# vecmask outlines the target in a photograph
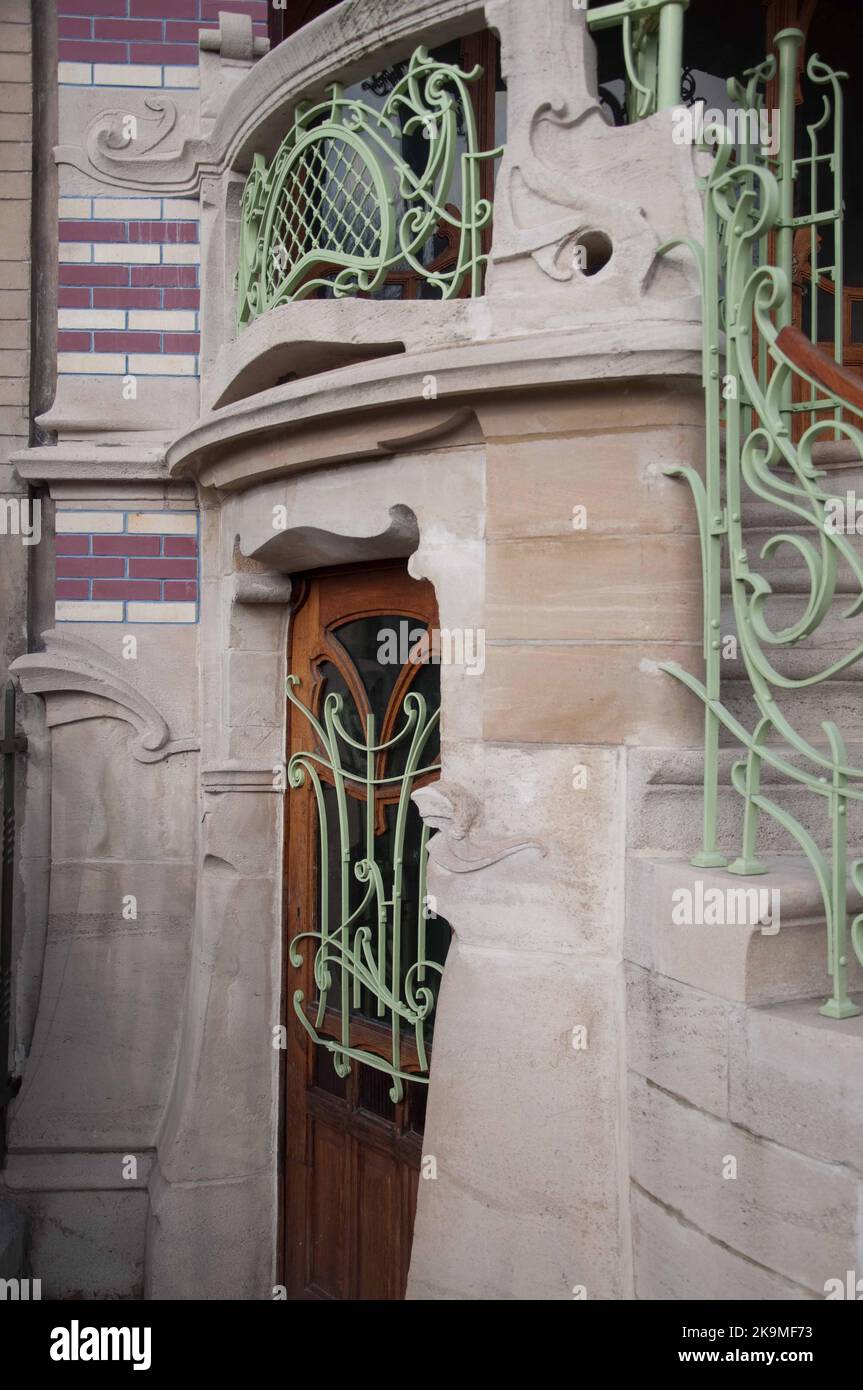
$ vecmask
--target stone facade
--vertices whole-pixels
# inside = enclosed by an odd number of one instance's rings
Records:
[[[10,350],[4,430],[17,451],[3,487],[43,489],[56,547],[53,620],[12,644],[31,748],[19,875],[24,916],[16,953],[16,1057],[23,1084],[12,1109],[4,1194],[30,1217],[30,1264],[51,1296],[269,1299],[278,1280],[279,1068],[270,1037],[281,1016],[284,796],[272,776],[285,757],[284,696],[293,576],[326,564],[399,557],[435,587],[442,628],[485,631],[485,671],[442,666],[442,780],[478,799],[478,834],[527,847],[465,874],[433,853],[429,885],[456,934],[441,988],[424,1146],[439,1176],[419,1186],[409,1299],[811,1298],[861,1262],[859,1069],[863,1024],[820,1019],[824,935],[798,863],[784,858],[765,882],[783,884],[783,930],[674,928],[672,892],[695,883],[702,708],[659,665],[702,666],[700,548],[690,496],[666,471],[702,462],[701,329],[697,278],[684,252],[656,257],[669,237],[698,234],[701,214],[691,151],[670,139],[670,111],[617,130],[601,116],[585,15],[568,0],[348,0],[267,55],[258,5],[119,3],[88,17],[59,8],[59,322],[57,395],[27,439],[27,225],[6,242],[3,303],[23,342]],[[256,150],[273,153],[297,100],[410,49],[487,26],[499,33],[507,94],[507,141],[497,177],[493,242],[484,296],[450,301],[305,300],[268,311],[237,336],[233,310],[242,186]],[[27,166],[24,112],[0,116],[0,149]],[[601,235],[613,254],[598,274],[582,274],[574,250]],[[0,28],[0,51],[26,52],[26,6]],[[197,71],[191,33],[208,26]],[[129,116],[140,135],[117,138]]]

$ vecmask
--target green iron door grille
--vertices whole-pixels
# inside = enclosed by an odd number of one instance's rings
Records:
[[[286,683],[287,698],[309,729],[309,747],[290,756],[286,775],[291,792],[307,787],[313,797],[316,823],[316,901],[313,921],[302,922],[289,942],[289,961],[298,970],[311,952],[313,993],[295,987],[290,998],[295,1014],[312,1040],[332,1052],[336,1075],[346,1077],[354,1060],[386,1073],[391,1078],[390,1097],[395,1104],[403,1099],[405,1080],[428,1082],[430,1044],[437,990],[450,936],[449,926],[434,914],[426,892],[428,831],[411,800],[412,791],[439,775],[439,707],[437,668],[414,661],[383,675],[369,655],[369,637],[400,618],[380,616],[351,620],[329,635],[331,659],[317,661],[307,704],[300,697],[302,681],[291,674]]]

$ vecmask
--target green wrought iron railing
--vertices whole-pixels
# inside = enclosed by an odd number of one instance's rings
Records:
[[[677,106],[681,99],[683,52],[684,14],[690,0],[620,0],[588,10],[586,18],[591,34],[612,28],[620,28],[626,79],[626,118],[631,123],[651,115],[657,111]]]
[[[787,29],[776,36],[776,54],[729,85],[729,95],[745,109],[763,112],[767,83],[777,79],[779,108],[768,116],[780,128],[766,149],[748,138],[738,143],[726,124],[704,129],[704,147],[716,152],[704,189],[705,241],[674,241],[669,246],[689,245],[700,268],[703,309],[703,376],[706,424],[705,476],[686,466],[668,472],[689,482],[695,500],[703,562],[705,678],[703,682],[674,662],[663,667],[699,697],[705,708],[703,843],[692,864],[746,876],[767,872],[756,853],[759,816],[768,815],[784,829],[808,859],[820,887],[827,927],[827,967],[833,990],[820,1012],[841,1019],[861,1012],[847,993],[851,951],[863,964],[863,914],[848,920],[848,881],[863,892],[863,859],[848,860],[848,804],[863,800],[863,769],[849,763],[844,736],[833,720],[822,721],[823,744],[795,729],[794,692],[821,685],[846,671],[863,656],[859,641],[834,660],[808,648],[818,669],[796,676],[782,669],[782,657],[818,632],[835,609],[838,576],[844,564],[857,593],[841,617],[851,619],[863,610],[863,562],[848,536],[831,521],[834,496],[822,487],[825,475],[817,466],[819,445],[844,441],[863,460],[863,436],[854,420],[863,399],[861,385],[842,366],[842,74],[812,56],[805,75],[822,97],[821,114],[806,127],[807,150],[795,155],[795,99],[802,32]],[[723,701],[721,638],[723,560],[727,568],[738,646],[758,715],[753,729],[746,728]],[[743,800],[740,854],[730,863],[717,842],[720,731],[723,727],[746,753],[732,768],[732,784]],[[798,620],[776,630],[766,611],[774,590],[758,566],[784,548],[803,563],[807,588]],[[822,799],[830,820],[830,848],[822,849],[812,831],[761,787],[763,765]],[[810,343],[792,322],[794,236],[809,228],[813,268]],[[757,500],[785,513],[790,530],[776,530],[754,557],[747,542],[745,511]],[[818,279],[831,281],[836,303],[834,360],[818,347]],[[830,245],[828,264],[818,264],[819,243]],[[759,122],[734,124],[736,131],[759,128]]]
[[[20,1078],[12,1078],[9,1065],[12,985],[12,920],[15,838],[15,756],[26,749],[26,739],[16,734],[15,687],[10,681],[5,688],[3,704],[3,723],[0,751],[2,755],[2,798],[3,810],[2,865],[0,869],[0,1172],[6,1165],[6,1112],[9,1104],[20,1088]]]
[[[239,266],[236,280],[238,329],[277,305],[323,290],[337,298],[376,291],[394,269],[406,269],[421,277],[433,295],[451,299],[467,284],[471,295],[481,294],[485,256],[481,233],[492,217],[492,202],[480,196],[479,164],[498,156],[502,149],[480,150],[468,85],[483,75],[480,65],[468,71],[434,60],[423,46],[417,48],[380,110],[346,93],[338,83],[329,87],[324,101],[300,103],[292,125],[270,165],[257,153],[243,193]],[[434,252],[434,239],[442,233],[456,249],[442,264]],[[407,147],[422,150],[421,158],[408,159]]]
[[[439,763],[423,765],[423,756],[439,724],[439,711],[430,712],[422,694],[411,690],[402,700],[403,724],[390,739],[376,743],[375,716],[366,714],[365,741],[354,739],[342,723],[343,697],[334,691],[324,696],[323,723],[295,696],[298,678],[290,674],[286,684],[288,699],[302,714],[316,737],[317,749],[293,754],[287,766],[288,787],[297,789],[309,782],[314,794],[319,839],[317,920],[290,939],[290,965],[301,968],[306,950],[314,949],[313,978],[317,998],[308,1001],[302,988],[293,991],[294,1012],[313,1040],[333,1053],[333,1065],[340,1078],[350,1073],[352,1058],[391,1076],[390,1098],[397,1104],[404,1096],[404,1081],[429,1082],[429,1035],[436,998],[435,981],[443,966],[428,948],[429,908],[426,890],[428,827],[422,824],[418,845],[408,846],[410,820],[417,817],[410,798],[421,779],[439,771]],[[364,1015],[389,1028],[388,1055],[354,1041],[351,1027]],[[381,806],[381,790],[397,789],[391,843],[384,858],[376,825]],[[351,801],[364,819],[362,855],[352,858]],[[414,921],[406,921],[406,860],[415,856],[418,882],[412,886]],[[410,1067],[405,1064],[406,1038],[411,1040],[416,1054]],[[398,748],[400,770],[384,774]],[[330,865],[335,866],[337,894],[330,894]],[[358,758],[365,768],[362,775],[346,766]],[[361,794],[351,798],[351,787]]]

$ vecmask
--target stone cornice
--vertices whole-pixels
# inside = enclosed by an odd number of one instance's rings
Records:
[[[430,439],[458,412],[479,406],[483,396],[548,386],[674,376],[701,380],[701,327],[698,317],[685,319],[645,319],[635,322],[585,325],[578,333],[570,331],[439,347],[426,351],[377,359],[285,384],[206,414],[168,447],[167,460],[172,477],[194,476],[203,484],[234,490],[312,465],[391,453],[427,421]],[[252,450],[280,431],[280,447],[267,458],[250,458]],[[324,438],[324,431],[343,427],[344,444]],[[400,433],[398,423],[386,423],[408,410],[412,421]],[[435,397],[428,400],[424,393],[428,380],[433,377]]]

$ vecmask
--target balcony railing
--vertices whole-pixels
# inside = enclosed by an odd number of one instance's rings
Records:
[[[416,49],[379,109],[334,83],[321,101],[300,104],[291,127],[269,166],[262,154],[256,154],[243,196],[237,294],[237,328],[277,305],[321,293],[337,298],[378,292],[391,273],[407,270],[421,278],[430,297],[448,299],[466,291],[481,294],[485,260],[481,235],[493,215],[491,200],[480,195],[480,163],[500,155],[501,149],[480,150],[469,86],[483,74],[480,65],[469,71],[433,59],[422,45]]]
[[[822,96],[822,114],[807,127],[807,148],[798,158],[795,149],[795,101],[801,31],[787,29],[776,36],[777,55],[728,85],[731,98],[757,119],[734,123],[743,143],[723,124],[704,130],[704,148],[715,151],[712,167],[704,183],[705,241],[689,244],[700,267],[703,305],[703,376],[706,422],[705,477],[689,467],[669,470],[689,482],[697,511],[703,565],[705,681],[673,663],[664,667],[698,696],[705,708],[704,819],[702,845],[692,864],[746,876],[763,874],[756,843],[760,816],[770,816],[804,852],[818,880],[827,926],[827,969],[834,987],[821,1012],[837,1020],[861,1013],[847,993],[851,950],[863,964],[863,914],[848,922],[848,880],[863,893],[863,858],[849,861],[848,809],[863,798],[863,768],[850,763],[843,734],[831,718],[822,722],[823,743],[795,729],[794,692],[824,686],[863,658],[863,642],[827,660],[816,642],[808,647],[806,673],[783,657],[820,633],[832,614],[847,620],[863,611],[863,561],[846,532],[835,524],[837,498],[822,486],[825,475],[817,466],[821,445],[843,446],[855,463],[863,459],[863,434],[858,427],[863,401],[863,383],[842,366],[842,75],[813,56],[805,67],[808,80]],[[722,563],[727,567],[739,651],[757,716],[751,730],[729,710],[722,670]],[[720,731],[723,727],[746,752],[731,773],[743,807],[740,853],[730,864],[717,841]],[[775,592],[760,566],[781,551],[804,565],[802,610],[796,620],[776,629],[767,610]],[[824,850],[812,830],[760,786],[765,763],[780,774],[779,784],[803,786],[825,804],[830,846]],[[792,323],[794,240],[808,234],[811,240],[813,298],[810,338]],[[774,529],[757,556],[750,555],[745,520],[754,501],[783,513],[789,529]],[[818,344],[817,288],[827,280],[837,307],[832,358]],[[766,148],[752,135],[760,129],[768,82],[778,90],[778,150],[773,137]],[[855,593],[845,611],[838,615],[833,603],[850,574]],[[819,247],[829,247],[819,265]]]
[[[588,29],[593,33],[612,28],[620,29],[626,77],[626,116],[630,123],[679,104],[681,97],[684,15],[690,0],[622,0],[589,10],[587,14]]]

